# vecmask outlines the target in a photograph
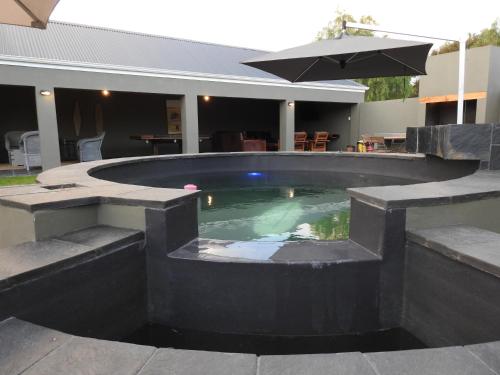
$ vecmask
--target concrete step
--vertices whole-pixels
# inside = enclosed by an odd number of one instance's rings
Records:
[[[0,249],[0,290],[13,285],[42,276],[48,273],[72,266],[78,263],[94,258],[121,247],[144,239],[144,235],[141,231],[100,225],[69,233],[63,236],[41,241],[32,241]]]
[[[464,225],[452,225],[448,226],[435,227],[427,229],[412,230],[407,232],[407,240],[437,252],[447,257],[487,273],[500,277],[500,234],[475,227]]]

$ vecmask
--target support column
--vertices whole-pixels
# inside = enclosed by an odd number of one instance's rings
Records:
[[[280,151],[293,151],[294,149],[295,118],[295,105],[294,101],[290,100],[285,100],[280,102],[280,112],[279,116],[280,120],[279,124],[280,142]]]
[[[199,140],[198,117],[198,97],[194,94],[189,93],[181,98],[181,107],[182,111],[181,116],[181,123],[183,143],[182,144],[182,151],[184,154],[193,153],[199,153]]]
[[[43,170],[45,170],[56,167],[61,166],[58,131],[55,100],[55,93],[53,87],[36,87],[35,92],[38,127],[40,134],[40,142],[42,165]],[[44,96],[39,93],[42,91],[49,91],[51,95]]]

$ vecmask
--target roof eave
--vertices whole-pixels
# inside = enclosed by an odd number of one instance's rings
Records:
[[[169,78],[199,80],[246,84],[276,86],[336,91],[363,92],[369,88],[361,84],[351,85],[339,85],[316,82],[300,83],[291,83],[282,79],[263,78],[244,76],[239,76],[182,71],[145,68],[127,66],[66,61],[35,58],[19,56],[4,55],[0,55],[0,65],[22,66],[27,67],[53,69],[60,69],[76,71],[98,72],[103,73],[126,74],[140,76],[148,76]]]

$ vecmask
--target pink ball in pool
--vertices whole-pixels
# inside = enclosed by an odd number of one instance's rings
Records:
[[[198,189],[197,185],[191,184],[186,184],[184,187],[185,190],[198,190]]]

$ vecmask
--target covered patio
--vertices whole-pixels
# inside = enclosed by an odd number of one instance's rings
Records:
[[[237,139],[266,140],[265,150],[290,151],[294,149],[294,132],[300,130],[311,132],[322,130],[341,135],[338,142],[329,142],[329,149],[338,150],[348,143],[350,108],[363,101],[365,87],[352,81],[343,81],[293,84],[257,69],[239,63],[250,57],[260,55],[263,51],[187,41],[78,25],[51,23],[43,33],[14,26],[0,25],[0,32],[9,40],[20,40],[22,44],[7,44],[0,60],[1,89],[3,110],[2,136],[9,130],[39,130],[42,169],[57,167],[63,162],[77,162],[75,145],[78,140],[106,133],[102,145],[102,158],[111,158],[157,154],[210,152],[217,151],[244,151],[239,147],[221,148],[220,135],[233,134]],[[64,45],[72,33],[79,35],[75,48],[69,51]],[[124,54],[118,45],[126,45],[144,53]],[[5,150],[0,150],[0,162],[8,163]],[[74,55],[76,50],[88,52]],[[152,49],[158,53],[149,54]]]

